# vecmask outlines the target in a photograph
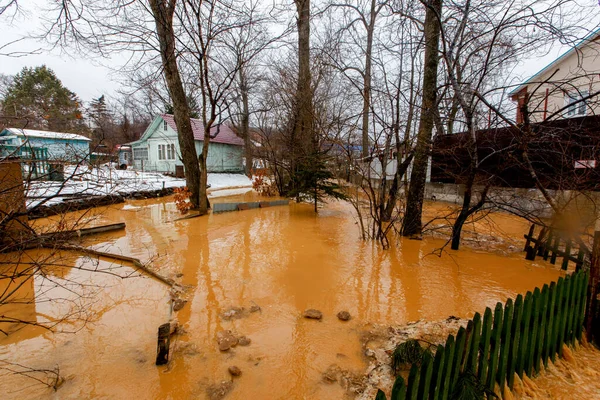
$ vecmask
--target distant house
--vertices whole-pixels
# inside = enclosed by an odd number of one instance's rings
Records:
[[[158,172],[175,173],[182,170],[183,166],[177,134],[177,128],[173,115],[165,114],[156,117],[143,134],[139,140],[131,143],[133,155],[133,164],[135,168]],[[242,139],[237,136],[229,126],[222,124],[211,128],[211,134],[210,145],[208,149],[207,166],[208,172],[243,172],[244,143]],[[202,151],[204,135],[203,125],[200,120],[191,119],[195,142],[195,146],[198,154]]]
[[[90,150],[89,147],[90,139],[77,134],[13,128],[6,128],[0,132],[0,157],[17,156],[27,159],[41,159],[51,161],[71,162],[72,163],[79,162],[88,158]]]
[[[510,93],[511,99],[517,103],[516,123],[524,123],[521,108],[526,102],[531,122],[540,122],[552,117],[552,119],[572,118],[598,114],[600,110],[600,103],[597,96],[582,100],[600,90],[600,81],[598,77],[600,73],[600,29],[593,32],[572,48],[553,61],[515,89]],[[564,108],[559,114],[555,113]]]

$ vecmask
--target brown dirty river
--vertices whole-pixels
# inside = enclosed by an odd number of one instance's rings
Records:
[[[58,324],[53,332],[30,326],[0,339],[0,359],[39,369],[58,367],[65,381],[56,392],[19,375],[5,374],[0,380],[1,399],[90,399],[163,399],[220,398],[219,384],[231,380],[227,367],[235,365],[243,372],[229,387],[228,399],[347,399],[348,393],[338,384],[325,383],[321,374],[333,364],[362,375],[368,363],[361,346],[360,335],[368,324],[398,324],[419,320],[441,320],[450,316],[469,317],[489,306],[558,278],[559,270],[543,262],[525,261],[522,253],[504,254],[467,249],[435,255],[434,251],[444,243],[440,240],[399,240],[388,251],[360,238],[351,207],[343,202],[330,202],[316,215],[310,205],[294,204],[180,220],[172,198],[134,201],[85,214],[96,224],[126,222],[126,230],[101,234],[84,240],[83,245],[138,258],[162,274],[190,287],[184,296],[189,302],[173,315],[186,332],[174,337],[169,366],[155,367],[157,327],[171,318],[169,286],[105,259],[98,262],[77,254],[70,254],[61,262],[105,271],[101,274],[60,265],[47,271],[64,286],[47,290],[41,277],[22,289],[23,303],[21,313],[48,320],[70,312],[71,302],[43,301],[49,297],[63,299],[73,295],[68,286],[74,282],[84,283],[86,315],[72,315],[76,320],[87,319],[86,325],[69,321]],[[227,329],[252,340],[249,346],[238,346],[227,352],[218,351],[217,333]],[[261,311],[244,314],[242,318],[225,319],[223,313],[235,306],[249,310],[255,304]],[[501,224],[522,235],[528,227],[503,215]],[[321,321],[302,318],[302,312],[310,307],[323,312]],[[348,310],[353,319],[343,323],[335,315],[342,310]],[[251,194],[216,201],[251,200]],[[44,257],[43,251],[30,251],[28,258]],[[49,221],[37,221],[41,227]]]

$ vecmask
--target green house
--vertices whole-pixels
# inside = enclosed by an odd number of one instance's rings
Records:
[[[139,140],[130,143],[133,155],[133,166],[137,169],[167,173],[175,173],[177,168],[183,166],[177,134],[177,128],[173,115],[165,114],[156,117],[143,134]],[[210,145],[208,150],[207,165],[208,172],[243,172],[244,141],[225,123],[211,128],[211,134]],[[202,150],[204,135],[201,120],[191,119],[195,142],[196,151],[199,155]]]

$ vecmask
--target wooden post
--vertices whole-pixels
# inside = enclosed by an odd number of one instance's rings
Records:
[[[567,270],[568,268],[569,259],[571,255],[571,248],[572,242],[570,238],[566,241],[564,256],[562,265],[561,267],[563,270]]]
[[[529,231],[528,235],[524,238],[526,238],[526,243],[524,249],[524,250],[526,253],[530,245],[531,238],[533,238],[535,224],[532,224]]]
[[[166,323],[158,327],[158,337],[157,350],[156,365],[164,365],[168,363],[169,358],[170,336],[170,323]]]
[[[589,277],[587,302],[585,322],[586,334],[589,342],[600,346],[600,304],[598,300],[598,295],[600,279],[600,231],[595,231],[593,247],[591,256],[590,271]]]

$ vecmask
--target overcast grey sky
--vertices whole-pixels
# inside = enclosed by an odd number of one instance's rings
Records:
[[[19,57],[9,57],[0,55],[0,73],[12,75],[17,73],[24,67],[38,66],[44,64],[53,70],[65,86],[77,94],[83,101],[87,102],[104,94],[110,97],[120,86],[111,70],[120,66],[118,61],[107,59],[96,59],[92,60],[76,55],[61,54],[59,50],[41,50],[40,54],[30,55]],[[26,3],[21,1],[20,5],[22,13],[13,20],[7,21],[3,16],[3,29],[0,45],[20,38],[41,27],[42,22],[38,13],[44,3],[42,0],[30,0]],[[523,61],[512,71],[505,71],[516,78],[515,83],[527,78],[539,70],[568,49],[567,46],[556,45],[551,48],[547,55],[537,55]],[[30,40],[4,50],[6,52],[10,50],[33,50],[43,45]]]

